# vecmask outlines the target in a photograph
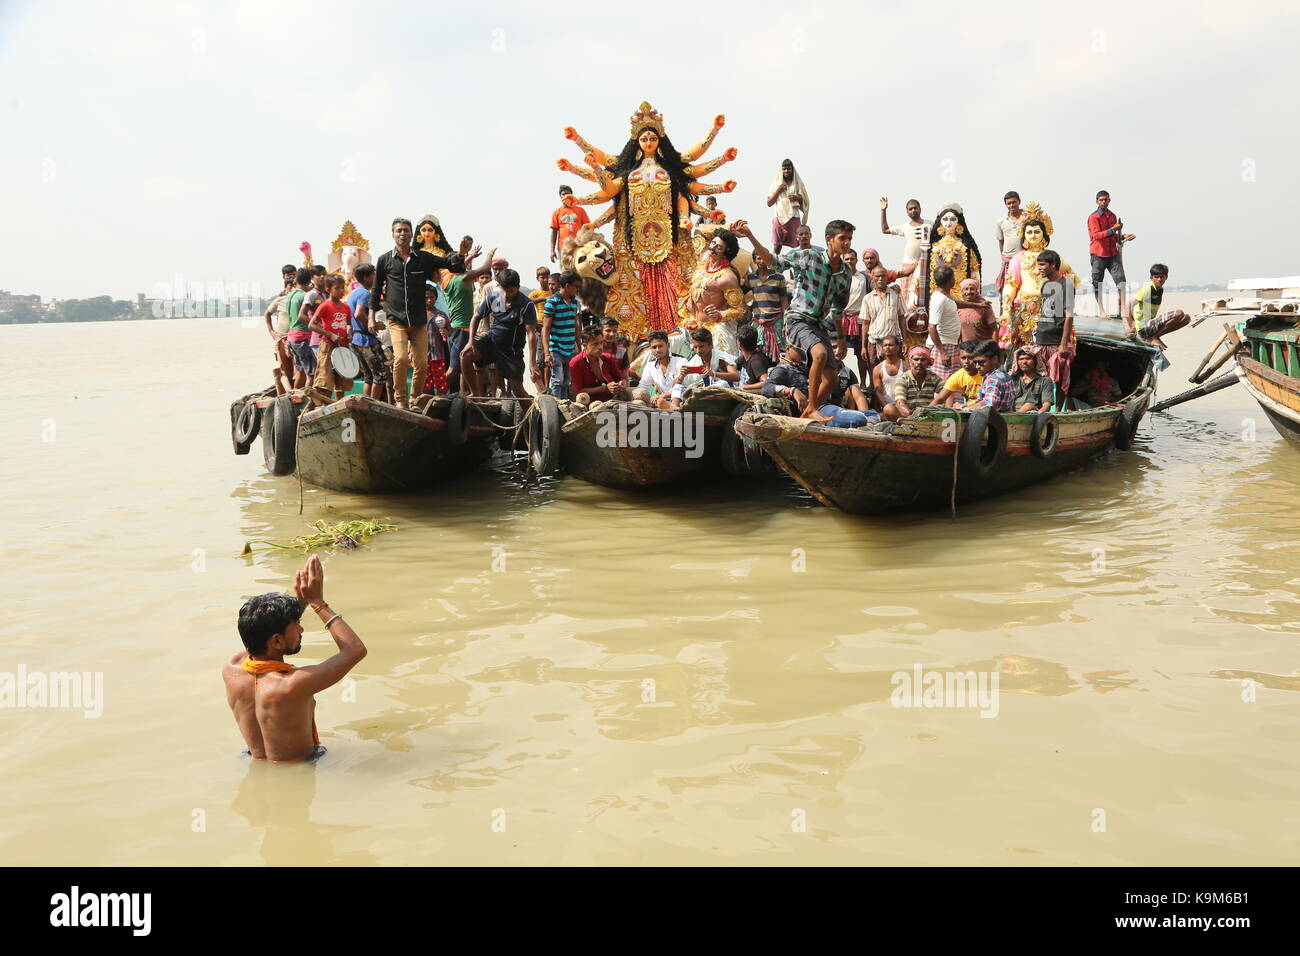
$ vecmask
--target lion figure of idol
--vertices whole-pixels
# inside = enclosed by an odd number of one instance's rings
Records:
[[[578,296],[583,308],[590,310],[598,316],[605,314],[609,288],[613,286],[616,279],[617,267],[612,244],[591,225],[587,224],[581,227],[575,235],[566,239],[562,246],[560,264],[563,269],[576,271],[580,278]]]

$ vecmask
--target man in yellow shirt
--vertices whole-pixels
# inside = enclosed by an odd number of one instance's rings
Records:
[[[1142,288],[1129,303],[1125,320],[1126,330],[1129,335],[1144,339],[1162,350],[1168,347],[1161,337],[1182,328],[1190,322],[1190,317],[1182,310],[1177,309],[1160,314],[1164,290],[1169,274],[1169,268],[1162,263],[1155,263],[1150,270],[1150,283]]]
[[[959,353],[960,368],[947,378],[942,388],[935,396],[931,404],[953,407],[960,407],[977,402],[984,377],[975,369],[974,352],[978,341],[960,342]]]

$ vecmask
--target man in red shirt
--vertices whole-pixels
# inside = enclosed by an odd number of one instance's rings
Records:
[[[594,401],[629,398],[622,376],[613,357],[602,352],[604,337],[600,329],[595,327],[589,327],[582,332],[583,350],[570,361],[571,388],[577,403],[586,405]]]
[[[314,386],[332,393],[335,400],[341,398],[351,389],[352,381],[340,378],[334,371],[330,357],[334,348],[347,347],[350,337],[351,310],[343,298],[347,281],[339,274],[328,276],[325,286],[329,298],[317,308],[309,323],[309,328],[321,336],[318,364]]]
[[[566,206],[563,201],[566,196],[572,195],[573,190],[567,184],[558,188],[561,199],[561,206],[553,212],[551,219],[550,242],[550,261],[557,262],[559,251],[567,238],[576,234],[581,227],[589,222],[589,217],[581,206]]]
[[[1109,210],[1110,194],[1102,189],[1096,196],[1098,207],[1088,218],[1092,280],[1098,315],[1103,315],[1102,292],[1105,272],[1109,271],[1117,289],[1119,304],[1119,315],[1125,314],[1125,275],[1122,262],[1122,242],[1134,239],[1134,234],[1124,234],[1122,220]]]

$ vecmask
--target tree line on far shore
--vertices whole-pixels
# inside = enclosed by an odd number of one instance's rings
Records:
[[[226,309],[224,302],[220,307],[215,303],[189,302],[173,311],[173,303],[163,303],[167,308],[157,309],[154,300],[148,300],[142,305],[126,300],[117,300],[105,295],[91,298],[62,300],[45,309],[39,309],[26,302],[17,302],[10,309],[0,312],[0,324],[19,324],[120,321],[129,320],[239,315],[244,314],[260,316],[267,304],[259,298],[239,303],[240,307]]]
[[[26,302],[15,303],[9,310],[0,313],[0,324],[114,321],[152,317],[147,307],[144,314],[139,314],[135,303],[125,300],[115,300],[106,295],[87,299],[71,299],[61,301],[47,310],[37,308]]]

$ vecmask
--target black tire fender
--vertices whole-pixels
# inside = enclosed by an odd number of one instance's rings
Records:
[[[549,395],[539,395],[534,400],[531,420],[529,427],[529,458],[531,469],[535,475],[549,475],[558,470],[561,435],[563,420],[558,403],[554,397]]]
[[[1115,445],[1119,450],[1130,450],[1134,444],[1137,428],[1150,403],[1151,391],[1147,389],[1122,408],[1116,422],[1114,437]]]
[[[260,418],[260,434],[265,468],[268,472],[272,470],[274,459],[274,419],[276,411],[276,405],[273,401],[263,411]]]
[[[1034,456],[1044,459],[1050,457],[1053,453],[1059,437],[1059,424],[1055,416],[1049,411],[1039,411],[1033,422],[1029,439],[1030,450]]]
[[[446,434],[449,442],[453,445],[462,445],[468,440],[470,427],[469,418],[469,404],[464,394],[458,393],[452,396],[447,412],[446,423]]]
[[[302,408],[293,402],[289,394],[277,396],[263,413],[261,433],[266,467],[273,475],[284,476],[292,474],[296,466],[296,452],[297,420]]]
[[[261,410],[257,407],[255,399],[244,399],[232,404],[231,408],[232,430],[232,442],[236,455],[248,455],[252,443],[259,434],[261,419]]]
[[[989,406],[980,406],[971,413],[958,443],[957,454],[961,470],[970,477],[982,479],[988,478],[1000,462],[1005,452],[1007,441],[1007,428],[1005,420],[999,413]]]

